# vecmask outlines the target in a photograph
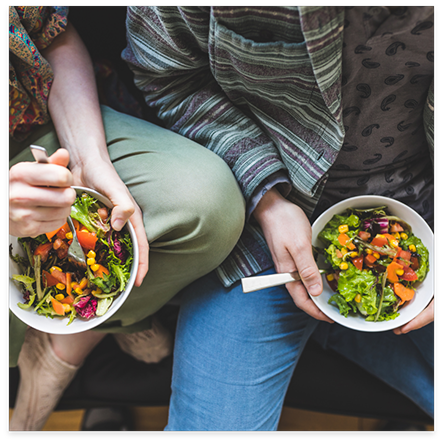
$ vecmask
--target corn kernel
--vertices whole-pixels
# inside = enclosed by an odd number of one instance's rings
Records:
[[[95,258],[87,258],[87,264],[90,266],[94,265],[96,261]]]
[[[71,310],[71,306],[69,304],[65,303],[62,305],[65,312],[66,313],[70,312]]]
[[[400,276],[404,274],[404,270],[402,269],[398,269],[394,272],[396,272],[396,274]]]
[[[57,283],[56,286],[56,288],[60,290],[64,290],[65,289],[65,285],[62,283]]]
[[[344,255],[348,253],[348,249],[343,247],[342,249],[341,247],[341,253]]]
[[[410,245],[408,246],[410,247],[408,247],[411,252],[416,252],[416,246],[412,244]]]
[[[373,256],[377,259],[381,258],[380,257],[380,254],[376,252],[373,252]]]
[[[391,238],[390,243],[393,247],[398,247],[399,243],[398,240],[394,239],[392,239]]]
[[[100,265],[96,263],[92,265],[91,264],[91,269],[94,273],[95,272],[100,268]]]
[[[342,262],[340,265],[340,269],[343,270],[347,270],[348,268],[348,264],[346,262]]]
[[[98,288],[95,290],[91,291],[93,295],[103,294],[102,293],[103,291],[99,288]]]
[[[393,235],[398,241],[400,238],[400,234],[397,232],[396,231]]]
[[[57,270],[61,272],[62,272],[62,269],[56,266],[54,266],[50,268],[50,273],[51,273],[55,270]]]
[[[67,232],[65,235],[66,239],[70,240],[73,239],[73,235],[72,232]]]
[[[73,287],[79,284],[78,282],[74,281],[72,282],[71,283],[71,289],[75,288]]]
[[[358,252],[354,252],[356,251],[353,252],[349,255],[353,258],[357,257],[359,255]]]
[[[84,228],[84,229],[81,230],[81,232],[85,232],[89,233],[89,231],[88,230]]]
[[[408,235],[405,233],[403,231],[400,235],[401,239],[405,240],[408,239]]]
[[[96,258],[96,254],[94,250],[89,250],[88,254],[87,252],[87,257],[90,258]]]
[[[56,294],[54,298],[59,301],[64,299],[66,297],[62,294]]]
[[[360,303],[362,298],[361,295],[362,294],[357,294],[354,298],[354,300],[358,303]]]
[[[77,293],[75,294],[82,295],[83,292],[82,289],[77,287],[77,288],[72,289]]]
[[[367,248],[366,250],[366,254],[370,254],[369,255],[373,254],[373,253],[372,249]]]
[[[328,281],[333,281],[335,277],[334,278],[334,274],[328,274],[327,277],[326,277]]]
[[[339,233],[344,233],[348,232],[349,228],[348,225],[341,225],[338,227]]]

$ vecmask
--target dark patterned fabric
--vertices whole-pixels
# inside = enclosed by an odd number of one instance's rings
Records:
[[[428,91],[433,80],[434,70],[434,20],[433,7],[399,7],[391,13],[387,7],[347,7],[345,13],[342,84],[343,108],[343,117],[346,133],[343,146],[335,162],[329,171],[329,178],[315,212],[319,214],[325,209],[347,197],[369,194],[383,195],[397,199],[409,205],[431,223],[433,218],[433,169],[423,123],[423,117]]]

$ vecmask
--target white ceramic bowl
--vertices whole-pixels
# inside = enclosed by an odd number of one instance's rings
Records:
[[[129,220],[126,225],[129,231],[133,244],[133,263],[131,269],[130,278],[124,292],[119,295],[113,302],[108,311],[102,316],[93,318],[88,320],[84,320],[77,317],[70,325],[67,325],[68,321],[67,317],[63,318],[55,317],[53,319],[37,314],[32,308],[25,310],[17,306],[19,302],[23,303],[23,299],[21,291],[11,278],[12,274],[20,273],[18,265],[10,259],[9,273],[10,277],[9,292],[10,309],[21,321],[35,329],[45,332],[55,334],[70,334],[82,332],[93,328],[104,322],[112,316],[123,304],[129,295],[134,283],[137,272],[139,259],[139,251],[134,229]],[[94,190],[82,187],[73,187],[78,194],[86,192],[110,208],[113,207],[111,203],[106,197]],[[13,253],[23,254],[22,249],[18,243],[16,237],[10,236],[10,242],[13,248]]]
[[[370,332],[379,332],[393,329],[403,325],[415,318],[429,303],[434,295],[434,239],[433,232],[423,218],[412,209],[401,202],[383,196],[359,196],[347,199],[331,207],[320,216],[314,223],[312,229],[312,240],[314,246],[324,248],[323,243],[317,238],[319,233],[334,215],[343,213],[348,208],[358,208],[365,209],[386,206],[390,213],[399,217],[410,225],[414,234],[420,238],[429,251],[429,257],[430,269],[424,281],[415,285],[416,291],[414,299],[402,306],[399,310],[399,316],[392,320],[377,322],[366,321],[362,315],[349,313],[347,318],[340,314],[337,306],[328,304],[329,297],[334,293],[323,275],[323,293],[317,297],[311,297],[320,310],[337,323],[349,328],[356,330]]]

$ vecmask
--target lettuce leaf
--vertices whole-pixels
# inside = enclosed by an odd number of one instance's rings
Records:
[[[410,245],[414,245],[419,256],[419,268],[415,272],[417,275],[419,281],[423,281],[427,274],[429,270],[429,254],[428,250],[424,245],[420,239],[411,233],[408,233],[408,238],[405,240],[401,240],[400,245],[403,249],[408,249]]]
[[[347,233],[350,238],[353,238],[358,232],[358,228],[360,225],[360,219],[354,214],[348,215],[350,216],[336,214],[332,218],[325,226],[323,230],[319,233],[318,238],[323,241],[327,245],[332,244],[338,248],[342,247],[338,240],[339,232],[338,227],[341,225],[348,225],[349,229],[348,233]]]

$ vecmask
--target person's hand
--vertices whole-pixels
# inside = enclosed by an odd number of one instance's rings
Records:
[[[434,300],[433,298],[429,305],[416,317],[412,320],[406,324],[400,327],[394,329],[393,332],[397,335],[405,334],[414,330],[419,329],[434,321]]]
[[[313,297],[322,294],[322,280],[313,256],[311,243],[312,237],[311,225],[303,211],[297,206],[285,199],[276,189],[272,187],[262,198],[253,213],[254,216],[261,226],[271,253],[277,273],[298,271],[302,281],[288,283],[286,287],[297,306],[308,314],[317,319],[333,323],[331,319],[321,312],[309,296],[307,290]]]
[[[63,225],[70,213],[70,209],[76,197],[75,191],[70,187],[73,183],[72,173],[66,168],[69,162],[69,152],[64,149],[58,149],[49,159],[49,164],[44,164],[33,162],[22,162],[15,165],[9,170],[9,231],[11,235],[19,237],[32,237],[55,230]]]
[[[121,179],[110,161],[104,160],[85,162],[80,165],[71,165],[75,185],[88,187],[97,191],[104,195],[112,202],[113,206],[111,214],[111,226],[117,231],[121,230],[129,219],[134,227],[139,247],[139,265],[135,283],[136,287],[141,285],[149,267],[149,245],[144,227],[142,214],[141,210],[134,200],[128,189]]]

